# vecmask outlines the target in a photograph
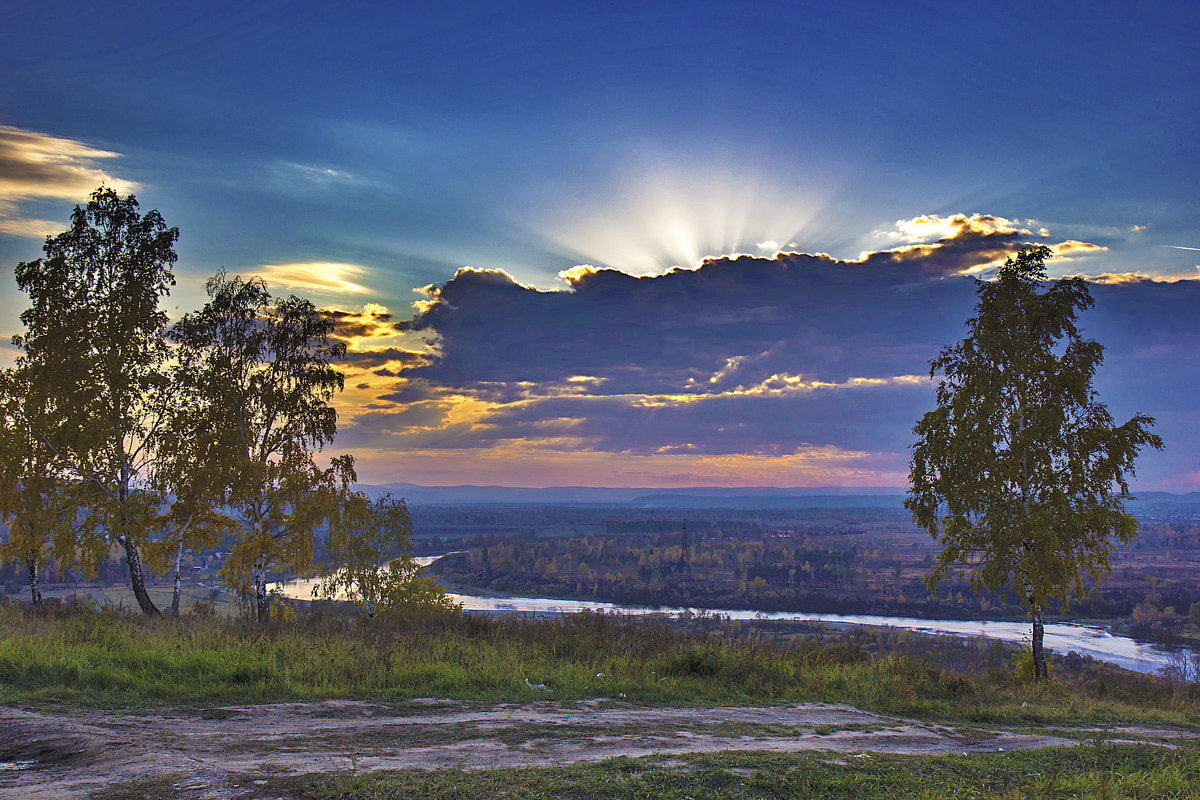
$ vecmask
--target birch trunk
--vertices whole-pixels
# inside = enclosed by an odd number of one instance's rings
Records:
[[[266,565],[261,559],[257,559],[254,564],[252,575],[255,595],[254,599],[256,618],[261,623],[267,622],[269,618],[269,597],[267,592]]]
[[[183,550],[183,542],[181,538],[177,545],[174,566],[174,579],[172,599],[171,612],[174,616],[178,617],[180,613],[181,581],[181,562]]]
[[[145,587],[145,578],[140,553],[136,544],[123,538],[117,541],[126,550],[127,563],[132,589],[139,606],[146,615],[156,615],[160,612],[151,599]]]
[[[1042,681],[1048,679],[1048,672],[1043,641],[1044,633],[1044,627],[1042,619],[1042,611],[1040,606],[1034,606],[1031,610],[1032,622],[1032,647],[1035,672],[1035,681]]]
[[[40,609],[43,605],[43,599],[40,585],[39,570],[36,557],[31,557],[26,560],[28,571],[32,606]]]
[[[126,516],[125,506],[129,493],[132,472],[126,457],[120,465],[120,477],[117,489],[117,496],[119,508],[119,534],[113,538],[125,549],[131,587],[140,608],[146,615],[158,615],[160,611],[151,600],[145,586],[144,570],[138,546],[129,536],[129,522]],[[123,441],[123,437],[118,436],[118,442]]]
[[[1035,682],[1048,678],[1048,670],[1046,664],[1044,645],[1044,627],[1042,615],[1042,607],[1035,601],[1033,585],[1026,582],[1026,592],[1027,604],[1032,622],[1032,631],[1031,644],[1035,675]]]

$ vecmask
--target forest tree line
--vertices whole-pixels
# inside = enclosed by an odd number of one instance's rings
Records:
[[[540,538],[526,534],[462,537],[456,543],[466,551],[441,558],[431,568],[434,575],[457,585],[523,595],[647,605],[835,613],[860,613],[998,619],[1024,615],[1026,609],[1010,591],[973,592],[968,575],[947,575],[930,594],[927,581],[936,564],[933,542],[918,547],[909,537],[831,533],[825,526],[802,527],[785,533],[733,533],[717,528],[700,535],[691,524],[668,533],[637,533]],[[1152,561],[1145,556],[1147,542],[1168,543],[1179,550],[1200,549],[1200,529],[1190,522],[1148,525],[1134,561],[1127,562],[1120,553],[1114,581],[1103,588],[1095,582],[1071,601],[1070,614],[1086,618],[1118,621],[1124,630],[1156,638],[1185,636],[1190,625],[1200,634],[1200,589],[1193,574],[1178,569],[1166,579],[1160,574],[1174,558],[1172,550],[1157,551]],[[622,526],[646,529],[631,520]]]

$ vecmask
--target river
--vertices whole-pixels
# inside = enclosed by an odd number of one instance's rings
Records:
[[[740,609],[705,609],[707,613],[717,614],[736,620],[772,620],[807,621],[893,627],[925,633],[969,637],[979,636],[1002,641],[1019,642],[1030,633],[1030,625],[1025,622],[950,620],[866,615],[851,615],[796,612],[768,612]],[[1073,623],[1047,623],[1045,627],[1045,646],[1054,652],[1065,653],[1072,651],[1142,673],[1155,673],[1168,664],[1175,651],[1161,645],[1138,641],[1125,636],[1113,634],[1104,628]],[[635,615],[674,614],[698,610],[679,607],[643,607],[593,601],[510,596],[494,597],[449,593],[450,597],[469,611],[560,613],[596,610]],[[286,597],[310,600],[314,580],[295,580],[276,585]],[[414,559],[426,567],[442,556],[427,556]]]

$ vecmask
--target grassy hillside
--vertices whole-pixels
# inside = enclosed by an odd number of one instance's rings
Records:
[[[744,625],[701,620],[688,628],[659,621],[586,614],[546,621],[457,615],[420,616],[369,623],[311,612],[265,626],[221,617],[156,618],[68,607],[42,615],[5,604],[0,609],[0,700],[10,703],[47,703],[105,707],[263,702],[326,698],[356,698],[400,701],[424,696],[479,701],[571,700],[606,697],[656,705],[767,704],[807,701],[847,703],[864,709],[931,719],[1039,724],[1152,722],[1156,724],[1200,726],[1200,693],[1196,688],[1101,668],[1036,687],[1019,681],[993,661],[944,669],[920,655],[926,647],[875,647],[870,640],[784,634],[770,639]]]

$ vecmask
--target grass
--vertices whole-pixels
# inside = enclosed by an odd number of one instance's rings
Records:
[[[713,799],[896,800],[901,797],[928,800],[1015,800],[1085,798],[1096,800],[1181,800],[1200,797],[1200,748],[1171,751],[1145,747],[1116,746],[1060,748],[1026,752],[945,756],[835,756],[819,753],[789,754],[745,753],[613,760],[562,767],[476,770],[349,771],[295,776],[250,774],[237,782],[248,798],[302,798],[306,800],[385,800],[418,797],[434,800],[569,798],[576,800],[614,800],[632,798],[660,800]]]
[[[844,703],[883,713],[934,720],[1040,725],[1081,724],[1100,726],[1138,723],[1200,727],[1200,700],[1192,690],[1154,679],[1135,677],[1028,686],[992,669],[972,674],[941,669],[911,657],[870,653],[845,640],[832,643],[797,637],[769,641],[745,628],[684,630],[664,622],[591,614],[539,621],[442,614],[368,623],[312,613],[263,626],[244,620],[220,618],[153,618],[68,607],[40,614],[0,605],[0,702],[69,705],[97,708],[144,708],[163,705],[212,705],[345,698],[400,702],[422,696],[484,702],[571,701],[602,697],[644,705],[776,704],[803,701]]]

